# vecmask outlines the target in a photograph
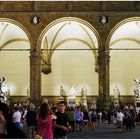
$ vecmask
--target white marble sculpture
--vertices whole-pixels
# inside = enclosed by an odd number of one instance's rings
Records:
[[[62,85],[61,84],[60,90],[60,94],[59,101],[64,101],[66,96],[66,91],[64,90]]]
[[[87,106],[87,97],[86,99],[87,95],[87,90],[84,86],[81,90],[82,101],[82,105],[85,106]]]
[[[97,108],[96,101],[94,99],[91,101],[90,108],[91,109],[96,109]]]
[[[114,98],[117,99],[118,99],[120,95],[120,91],[117,85],[116,86],[114,90]]]
[[[117,85],[116,86],[114,90],[114,96],[113,103],[115,108],[119,107],[120,103],[120,98],[119,100],[120,92],[120,91]]]
[[[75,85],[73,85],[69,92],[69,97],[76,97],[76,94]]]
[[[62,97],[66,96],[66,92],[61,85],[60,90],[60,96]]]
[[[140,84],[139,80],[135,78],[134,81],[135,86],[134,93],[136,97],[136,98],[140,98]]]
[[[75,107],[76,103],[76,94],[75,85],[73,85],[69,92],[68,99],[67,97],[68,106],[71,106]]]

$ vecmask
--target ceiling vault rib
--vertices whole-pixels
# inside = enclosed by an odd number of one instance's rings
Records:
[[[134,42],[138,44],[140,44],[140,40],[134,38],[124,37],[126,38],[121,38],[117,39],[110,43],[109,48],[113,46],[111,45],[113,45],[119,42],[124,41],[129,41]]]
[[[18,38],[14,38],[16,39],[12,39],[7,41],[0,46],[0,51],[5,47],[11,43],[23,41],[29,43],[29,40],[28,39]]]
[[[89,47],[91,50],[92,48],[92,46],[90,44],[83,40],[78,38],[67,38],[69,39],[65,39],[60,42],[54,46],[54,48],[51,53],[50,56],[51,58],[52,56],[52,55],[55,49],[56,49],[61,45],[67,42],[72,41],[77,41],[82,43]]]
[[[8,26],[8,24],[6,24],[2,30],[0,34],[0,41],[4,32]]]

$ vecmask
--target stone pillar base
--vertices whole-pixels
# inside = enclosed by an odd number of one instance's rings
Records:
[[[75,107],[76,103],[76,97],[68,97],[67,100],[68,106],[72,106]]]

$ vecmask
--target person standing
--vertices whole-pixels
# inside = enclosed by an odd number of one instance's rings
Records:
[[[20,128],[21,126],[21,112],[19,112],[19,107],[17,105],[14,107],[15,111],[12,117],[13,118],[13,122],[17,128]]]
[[[102,113],[99,109],[97,115],[98,122],[98,126],[101,126],[102,124]]]
[[[96,126],[97,114],[96,112],[93,108],[92,113],[92,117],[91,122],[92,120],[92,126],[94,130]]]
[[[76,126],[76,131],[81,131],[82,129],[83,116],[83,112],[82,112],[80,107],[77,107],[75,114]]]
[[[1,103],[0,101],[0,139],[5,138],[6,138],[6,120],[8,113],[7,115],[8,111],[8,108],[6,104],[5,103]]]
[[[74,133],[75,129],[75,111],[73,106],[72,106],[67,110],[66,114],[67,113],[69,123],[72,129],[71,129]]]
[[[55,139],[59,138],[64,139],[65,138],[66,140],[67,136],[67,132],[69,132],[71,128],[69,124],[67,114],[65,112],[65,107],[66,109],[65,102],[64,101],[60,101],[58,104],[58,112],[56,112],[56,116],[57,118],[54,122],[54,138],[57,138]]]
[[[122,132],[123,130],[123,122],[124,114],[119,110],[118,109],[117,118],[117,124],[118,132]]]
[[[52,120],[55,119],[56,119],[56,117],[50,110],[50,108],[48,104],[47,103],[43,103],[40,108],[40,109],[37,120],[38,126],[38,131],[37,133],[41,136],[42,136],[43,139],[53,139],[52,124]]]
[[[35,105],[31,103],[29,106],[29,110],[27,112],[26,116],[27,130],[28,133],[26,134],[29,136],[26,136],[30,139],[33,139],[35,135],[35,127],[37,123],[36,117],[35,106]]]
[[[88,112],[86,108],[83,109],[83,115],[84,113],[83,117],[84,127],[86,130],[88,126],[89,117],[88,116]]]

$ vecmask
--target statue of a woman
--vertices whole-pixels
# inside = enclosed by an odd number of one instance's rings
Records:
[[[66,93],[62,86],[61,85],[60,92],[60,96],[62,97],[66,96]]]
[[[71,87],[69,94],[69,97],[76,97],[76,90],[74,89],[75,85],[73,87],[72,85],[72,89]]]
[[[120,94],[120,91],[118,87],[116,86],[114,90],[114,98],[118,99]]]

